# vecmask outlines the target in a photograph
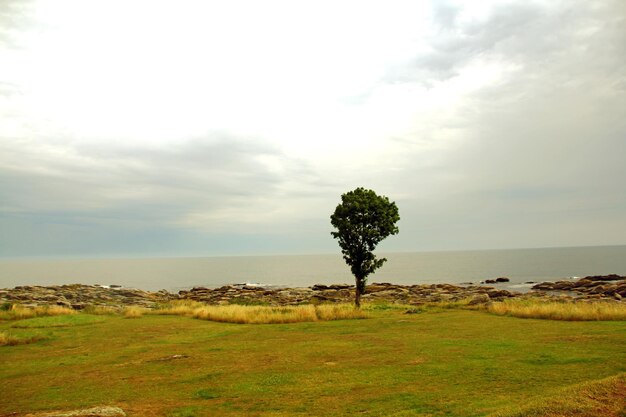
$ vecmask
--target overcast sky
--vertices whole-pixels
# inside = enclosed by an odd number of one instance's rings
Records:
[[[343,193],[361,185],[386,195],[400,207],[400,233],[381,244],[383,251],[436,250],[626,244],[626,4],[625,0],[499,1],[253,1],[1,0],[0,5],[0,257],[43,256],[108,256],[339,253],[328,219]]]

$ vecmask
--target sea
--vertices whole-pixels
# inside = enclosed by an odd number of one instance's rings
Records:
[[[303,287],[319,284],[353,283],[354,279],[340,254],[314,255],[195,257],[176,257],[88,259],[0,259],[0,288],[10,288],[22,285],[54,285],[78,283],[84,284],[117,285],[154,291],[163,289],[173,292],[197,286],[214,288],[229,284],[252,284],[267,287]],[[387,282],[406,285],[442,283],[461,284],[477,284],[488,279],[507,277],[511,282],[499,284],[500,288],[525,292],[536,282],[570,279],[591,275],[626,274],[626,245],[612,246],[456,251],[380,253],[389,260],[367,282]]]

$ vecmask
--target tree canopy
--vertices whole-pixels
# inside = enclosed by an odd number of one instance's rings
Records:
[[[373,252],[377,245],[388,236],[397,234],[399,230],[396,224],[400,218],[397,206],[385,196],[380,196],[371,190],[360,187],[341,196],[341,202],[330,217],[332,226],[337,230],[330,233],[338,241],[345,261],[350,267],[356,281],[356,291],[355,304],[360,307],[360,295],[364,292],[367,277],[386,262],[385,258],[377,258]]]

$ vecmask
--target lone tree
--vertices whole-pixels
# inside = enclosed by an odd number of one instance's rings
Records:
[[[387,259],[383,258],[377,259],[373,252],[378,243],[390,235],[396,235],[399,230],[396,223],[400,218],[395,202],[390,202],[387,197],[378,195],[373,191],[359,187],[352,191],[346,193],[341,196],[342,202],[336,207],[335,211],[331,216],[331,223],[337,231],[330,232],[332,236],[338,240],[345,261],[350,267],[356,282],[355,305],[359,309],[361,295],[364,294],[367,277],[377,269],[381,267]]]

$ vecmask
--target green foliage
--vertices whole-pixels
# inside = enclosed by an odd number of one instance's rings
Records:
[[[386,262],[386,258],[377,258],[373,253],[377,245],[388,236],[397,234],[399,230],[396,224],[400,218],[397,206],[385,196],[379,196],[373,191],[360,187],[341,196],[342,202],[336,207],[335,211],[331,216],[331,224],[337,230],[330,233],[338,240],[345,262],[349,265],[356,280],[356,303],[359,304],[359,295],[364,293],[367,277]]]

